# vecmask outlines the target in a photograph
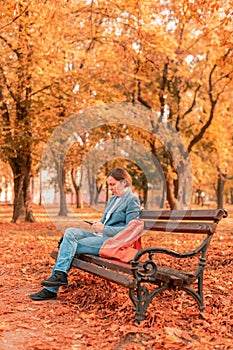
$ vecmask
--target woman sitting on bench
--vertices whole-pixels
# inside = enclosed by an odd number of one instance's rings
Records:
[[[112,195],[108,202],[101,221],[94,222],[91,226],[92,232],[77,228],[67,228],[62,240],[56,262],[53,268],[51,276],[47,279],[42,281],[41,283],[44,287],[42,290],[34,294],[29,295],[30,299],[39,301],[56,299],[59,287],[68,284],[67,276],[72,263],[73,259],[76,254],[82,254],[86,253],[95,255],[99,255],[99,250],[104,242],[124,229],[130,221],[138,217],[140,213],[140,202],[138,197],[131,191],[132,180],[128,172],[122,168],[116,168],[107,175],[107,183]]]

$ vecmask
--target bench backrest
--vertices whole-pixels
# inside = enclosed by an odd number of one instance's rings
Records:
[[[227,212],[223,209],[218,209],[214,210],[209,210],[146,210],[142,210],[140,217],[145,221],[144,229],[147,230],[166,232],[188,233],[205,234],[212,235],[215,231],[218,223],[223,217],[227,217]]]

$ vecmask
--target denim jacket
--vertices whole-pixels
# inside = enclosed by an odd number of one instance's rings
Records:
[[[107,236],[112,237],[117,233],[123,230],[130,221],[138,217],[141,209],[140,204],[139,198],[133,194],[132,189],[128,188],[125,194],[120,199],[114,208],[113,212],[111,212],[111,208],[115,201],[118,197],[113,195],[109,200],[106,207],[104,214],[101,221],[104,225],[103,236]],[[110,214],[107,220],[106,219],[107,214],[110,210]]]

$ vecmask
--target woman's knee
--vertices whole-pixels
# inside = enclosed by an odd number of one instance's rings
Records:
[[[67,240],[72,239],[73,239],[73,233],[71,228],[67,228],[65,231],[64,235],[64,239],[69,239]]]

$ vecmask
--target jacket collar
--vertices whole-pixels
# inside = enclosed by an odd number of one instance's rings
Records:
[[[116,198],[120,198],[118,202],[114,208],[114,212],[118,209],[124,204],[125,207],[125,203],[131,195],[132,193],[131,189],[129,188],[128,188],[125,193],[122,197],[114,196],[112,197],[114,197],[111,201],[108,206],[110,206],[113,201],[115,201]]]

